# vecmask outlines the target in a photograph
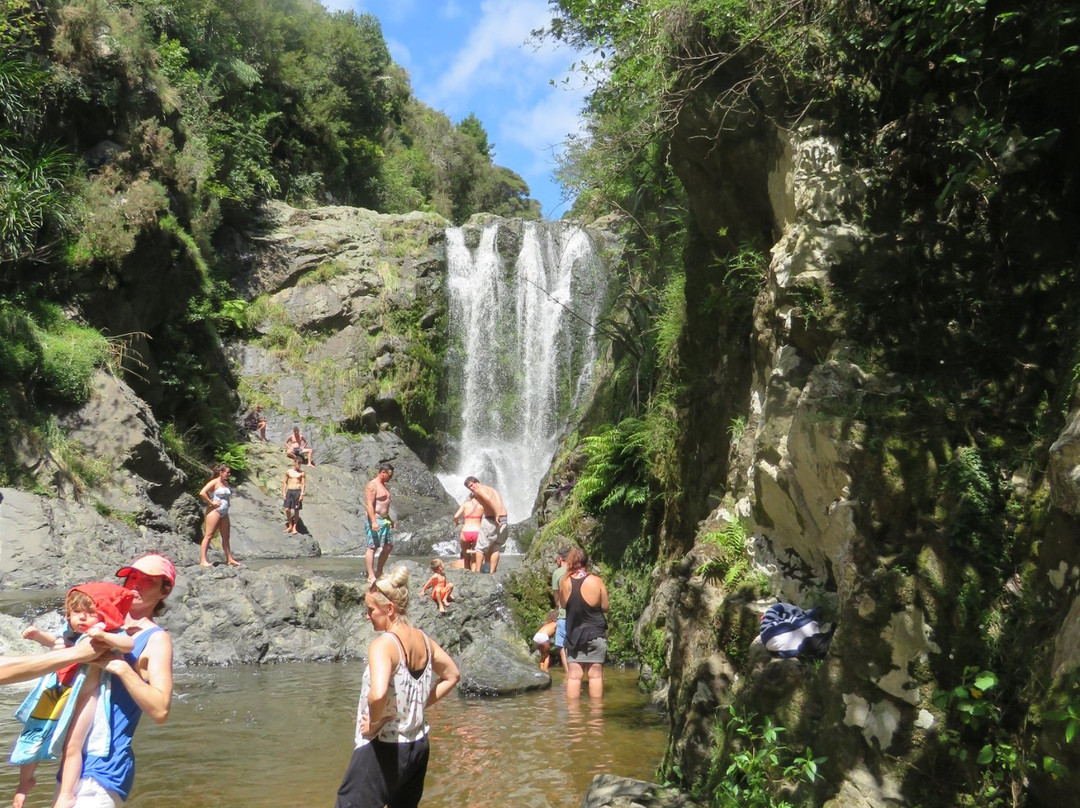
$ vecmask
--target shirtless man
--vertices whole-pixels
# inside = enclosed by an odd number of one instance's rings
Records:
[[[286,471],[282,494],[286,519],[285,534],[296,534],[299,514],[306,491],[306,473],[301,470],[301,459],[298,454],[294,459],[294,466]]]
[[[367,548],[365,555],[368,581],[373,583],[382,573],[385,562],[393,547],[391,531],[397,525],[389,518],[390,504],[390,493],[386,485],[392,478],[394,471],[392,464],[382,463],[379,468],[377,475],[365,485],[365,496]],[[375,560],[376,550],[380,550],[377,565]]]
[[[308,467],[313,466],[313,450],[310,446],[306,437],[301,434],[298,426],[294,426],[291,434],[285,441],[286,453],[289,458],[295,458],[297,457],[306,458]]]
[[[478,540],[484,513],[483,506],[471,493],[454,515],[453,520],[455,525],[461,523],[460,541],[462,568],[473,571],[480,571],[480,565],[476,552],[476,545]]]
[[[507,512],[500,495],[494,488],[481,484],[476,477],[470,476],[465,479],[465,487],[469,489],[475,499],[483,506],[484,512],[477,548],[489,565],[489,572],[494,573],[497,568],[501,550],[508,537]]]

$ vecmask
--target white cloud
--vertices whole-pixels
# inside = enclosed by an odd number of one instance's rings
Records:
[[[533,87],[542,70],[551,64],[552,48],[537,49],[526,44],[532,31],[545,25],[551,20],[546,0],[482,0],[480,18],[446,71],[433,89],[433,101],[437,104],[444,103],[467,90],[475,93],[479,87],[486,85]]]

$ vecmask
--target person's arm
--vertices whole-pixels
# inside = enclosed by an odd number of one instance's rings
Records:
[[[430,640],[433,672],[439,677],[439,681],[432,690],[424,706],[433,705],[452,691],[459,681],[460,675],[458,668],[452,659],[434,640]]]
[[[54,650],[63,647],[62,640],[59,636],[53,634],[39,629],[33,626],[25,628],[22,634],[22,638],[31,641],[36,642],[46,648]]]
[[[171,639],[166,631],[155,632],[148,642],[144,654],[148,661],[146,681],[125,659],[115,657],[103,665],[104,669],[118,677],[141,710],[152,718],[156,723],[161,724],[167,720],[171,707],[173,687],[173,673],[172,669],[173,651]]]
[[[383,716],[386,705],[390,679],[393,669],[397,664],[397,645],[390,637],[382,636],[373,641],[369,649],[369,668],[371,685],[368,698],[368,709],[365,724],[361,726],[361,732],[364,737],[373,738],[389,718]]]
[[[94,627],[86,632],[86,636],[101,643],[105,647],[109,649],[123,654],[130,653],[134,648],[134,638],[129,635],[125,632],[108,632],[101,628]]]
[[[368,519],[374,531],[378,529],[378,522],[374,507],[376,492],[376,482],[373,480],[368,482],[365,488],[365,506]]]
[[[455,525],[458,525],[459,521],[459,517],[461,517],[464,511],[465,507],[465,503],[462,504],[453,515],[453,520]]]
[[[79,643],[72,647],[24,657],[0,657],[0,685],[21,682],[37,678],[56,671],[69,665],[88,662],[96,658],[103,650],[99,647],[95,648],[91,643]]]
[[[301,501],[304,497],[306,492],[306,472],[301,472],[300,481],[300,493],[299,498]]]
[[[433,588],[437,583],[437,576],[433,575],[424,585],[421,591],[422,596],[427,593],[428,589]]]
[[[209,492],[213,489],[217,482],[217,478],[215,477],[208,482],[199,492],[199,497],[206,505],[211,506],[215,505],[209,494]]]
[[[288,485],[289,477],[288,472],[285,472],[285,478],[283,484],[282,495],[281,493],[282,500],[285,497],[288,489]]]
[[[609,609],[609,601],[607,589],[603,579],[596,577],[599,584],[599,605],[602,611],[606,613]]]

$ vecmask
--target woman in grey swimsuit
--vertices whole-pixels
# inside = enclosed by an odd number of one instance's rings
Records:
[[[207,557],[210,542],[215,532],[220,532],[222,547],[226,557],[227,564],[231,566],[240,566],[240,562],[232,555],[230,545],[230,524],[229,513],[231,490],[229,486],[230,466],[222,465],[214,468],[214,475],[199,492],[199,497],[208,507],[205,516],[205,530],[201,545],[201,566],[206,567],[212,566]]]

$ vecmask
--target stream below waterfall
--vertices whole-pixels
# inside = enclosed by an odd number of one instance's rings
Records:
[[[195,667],[177,670],[173,708],[169,721],[160,727],[144,717],[135,737],[137,772],[135,788],[126,808],[213,807],[289,808],[332,805],[352,750],[354,720],[364,662],[355,660],[343,663],[307,663],[219,668]],[[577,806],[596,772],[651,780],[666,742],[666,722],[636,688],[636,672],[608,668],[603,706],[584,699],[574,707],[568,706],[562,690],[562,673],[556,672],[552,689],[509,698],[465,698],[455,693],[428,711],[433,750],[422,804],[428,808],[527,805],[531,808],[570,808]],[[29,685],[0,688],[0,740],[6,754],[21,728],[12,714],[28,690]],[[50,807],[56,763],[39,766],[38,785],[26,803],[29,808]],[[18,780],[18,766],[0,766],[0,801],[8,805]]]

